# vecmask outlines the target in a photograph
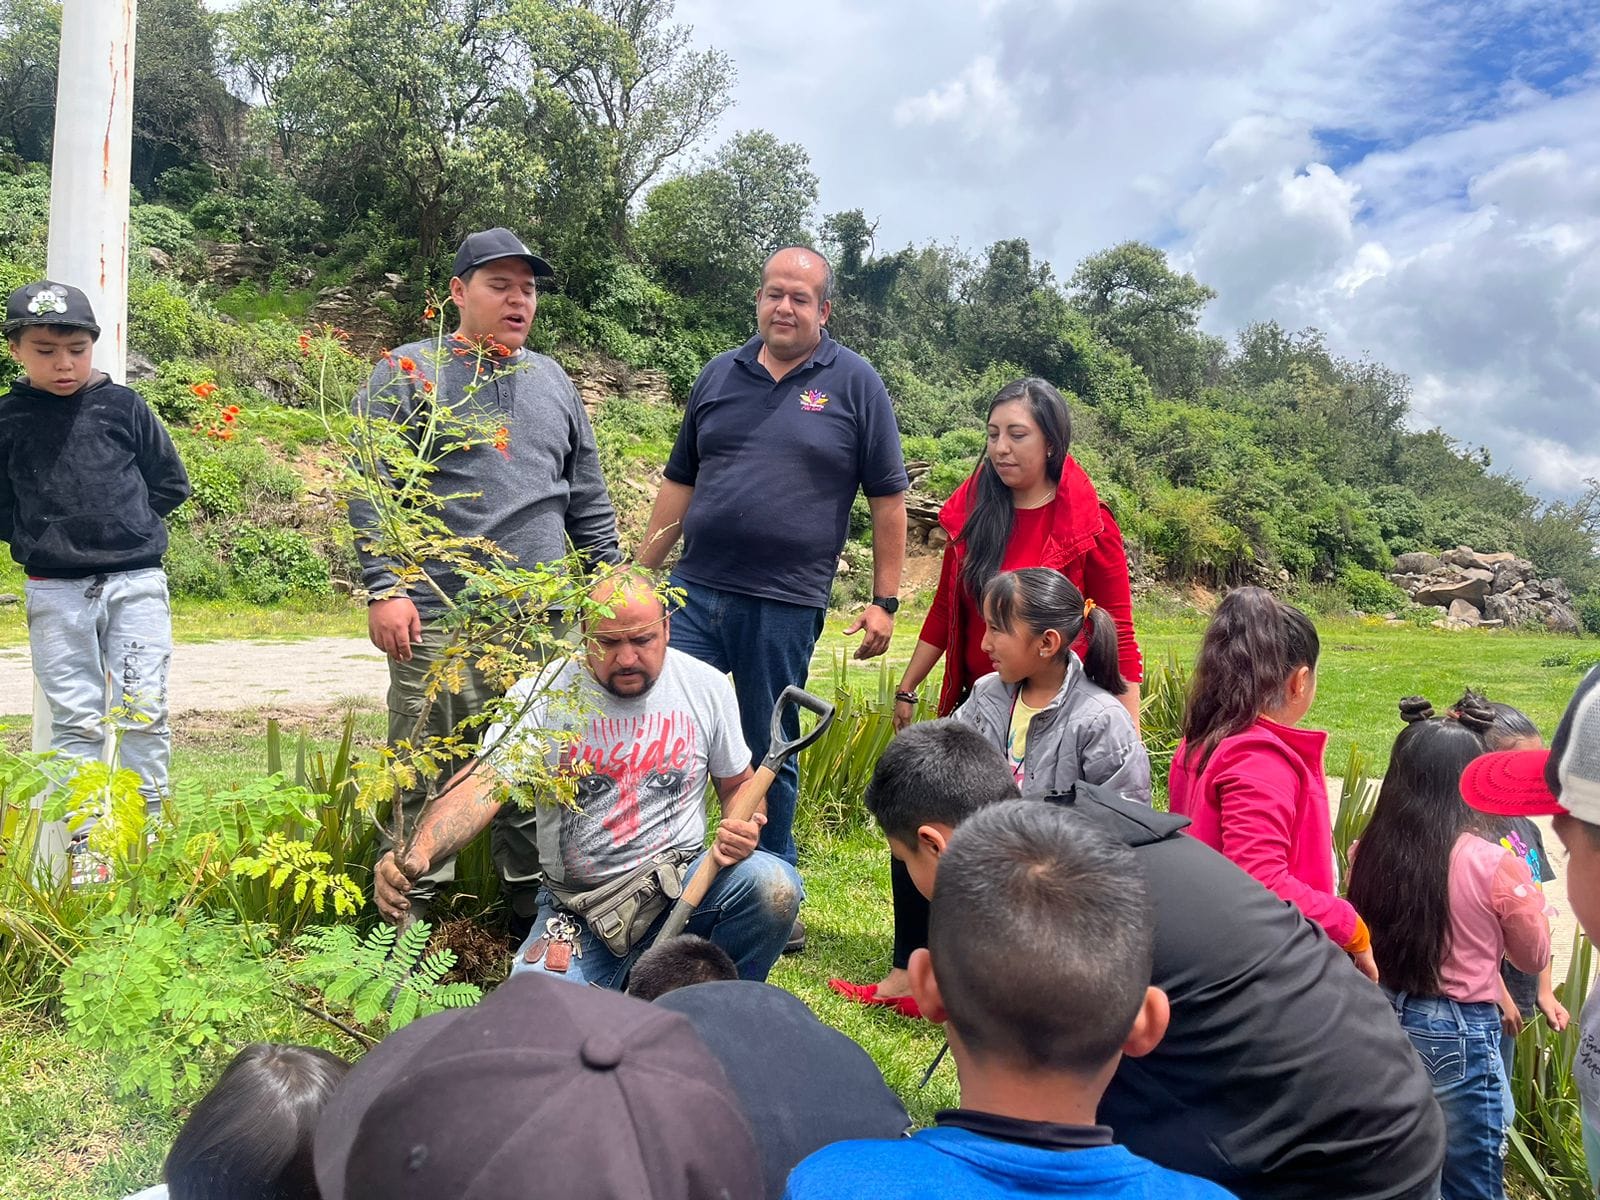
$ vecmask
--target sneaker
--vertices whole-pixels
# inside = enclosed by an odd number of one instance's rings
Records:
[[[806,944],[806,930],[802,920],[797,918],[795,921],[782,954],[792,954],[804,951]]]
[[[111,864],[105,856],[90,849],[86,835],[72,839],[67,848],[69,884],[72,889],[111,882],[112,877]]]

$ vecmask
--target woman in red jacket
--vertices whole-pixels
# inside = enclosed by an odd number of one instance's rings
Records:
[[[975,471],[942,507],[939,524],[949,533],[936,594],[896,696],[894,721],[897,731],[911,722],[921,685],[942,657],[946,666],[937,711],[942,718],[957,709],[978,678],[995,670],[982,645],[986,627],[977,601],[989,581],[1001,571],[1043,566],[1060,571],[1117,625],[1120,673],[1129,686],[1120,698],[1138,723],[1142,658],[1134,633],[1127,561],[1121,532],[1087,476],[1070,455],[1071,418],[1060,392],[1044,380],[1030,377],[1004,386],[992,400],[987,420],[987,448]],[[928,907],[900,863],[891,863],[895,913],[894,969],[878,984],[861,985],[830,979],[834,991],[863,1003],[892,1006],[910,1016],[917,1013],[905,967],[913,950],[926,944]],[[1085,638],[1072,647],[1082,658]]]

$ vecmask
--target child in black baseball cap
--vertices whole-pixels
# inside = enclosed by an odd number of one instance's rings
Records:
[[[170,736],[167,720],[167,675],[171,651],[171,620],[163,557],[169,543],[164,519],[191,494],[186,471],[164,427],[140,395],[93,368],[92,353],[101,330],[87,296],[75,287],[44,279],[15,290],[7,299],[3,330],[10,353],[25,372],[0,399],[0,537],[27,571],[26,597],[32,667],[51,713],[51,749],[68,759],[98,760],[103,754],[111,714],[121,765],[137,773],[148,810],[155,811],[167,789]],[[108,715],[105,682],[109,673],[120,684]]]
[[[1550,816],[1554,829],[1568,853],[1566,894],[1579,923],[1590,938],[1600,937],[1600,668],[1586,675],[1566,709],[1549,748],[1499,751],[1476,758],[1463,773],[1459,791],[1468,805],[1483,812],[1511,817]],[[1591,994],[1579,1018],[1581,1033],[1573,1069],[1581,1099],[1584,1141],[1592,1184],[1600,1188],[1600,988]]]

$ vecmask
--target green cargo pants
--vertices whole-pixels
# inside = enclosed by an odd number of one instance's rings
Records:
[[[529,919],[538,912],[537,893],[542,880],[535,834],[535,813],[508,803],[502,806],[490,826],[491,855],[501,879],[506,901],[518,915]],[[404,663],[389,659],[390,686],[388,696],[390,745],[411,739],[424,703],[427,672],[453,636],[440,622],[422,622],[421,644],[412,645],[413,659]],[[461,722],[479,713],[499,695],[470,663],[458,693],[442,690],[435,699],[419,742],[452,734]],[[425,905],[431,903],[439,885],[455,878],[455,860],[453,856],[433,864],[431,870],[419,879],[410,896]],[[406,831],[413,830],[429,795],[429,784],[420,780],[418,786],[401,794]],[[475,745],[484,730],[475,727],[459,731],[463,739]],[[388,826],[380,834],[379,856],[393,848]],[[463,760],[446,769],[440,784],[466,764]]]

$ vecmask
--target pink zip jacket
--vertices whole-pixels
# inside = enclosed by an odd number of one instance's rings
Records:
[[[1331,823],[1322,761],[1328,735],[1322,731],[1293,728],[1260,717],[1249,729],[1223,740],[1198,776],[1185,760],[1187,746],[1181,741],[1174,757],[1169,785],[1171,811],[1192,819],[1187,833],[1213,847],[1324,929],[1338,946],[1347,946],[1356,935],[1359,917],[1351,904],[1336,895]]]

